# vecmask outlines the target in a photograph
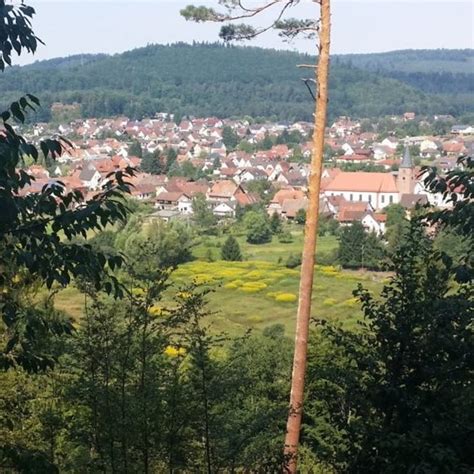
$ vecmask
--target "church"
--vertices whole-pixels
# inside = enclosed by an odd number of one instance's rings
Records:
[[[416,200],[415,196],[416,174],[411,156],[408,147],[406,147],[404,153],[402,161],[397,175],[379,172],[374,173],[368,172],[349,172],[339,171],[335,173],[328,170],[324,170],[322,178],[324,183],[322,187],[322,194],[326,196],[342,196],[348,201],[369,202],[375,210],[380,210],[391,204],[402,203]]]

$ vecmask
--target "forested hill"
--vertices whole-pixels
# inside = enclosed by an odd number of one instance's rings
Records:
[[[38,120],[50,119],[49,105],[54,102],[80,103],[82,116],[110,116],[124,114],[131,117],[151,116],[158,111],[167,111],[185,115],[230,117],[246,115],[284,120],[310,120],[312,111],[312,100],[301,78],[311,76],[311,71],[297,69],[295,65],[314,61],[310,56],[289,52],[247,47],[227,47],[216,44],[202,44],[196,45],[177,44],[169,46],[153,45],[112,56],[100,55],[75,56],[40,62],[22,68],[14,67],[0,76],[0,89],[3,103],[10,101],[27,92],[38,95],[44,105]],[[412,111],[423,114],[438,113],[450,113],[457,115],[474,110],[474,105],[466,101],[453,101],[452,96],[436,94],[437,90],[424,91],[423,85],[411,86],[390,76],[393,72],[364,69],[368,64],[358,64],[356,60],[348,61],[343,57],[335,57],[332,64],[330,112],[332,116],[345,115],[368,117]]]
[[[461,94],[474,94],[474,50],[470,49],[454,50],[437,49],[439,50],[403,50],[384,53],[343,55],[338,57],[343,63],[371,71],[400,80],[426,92],[453,94],[455,103]]]

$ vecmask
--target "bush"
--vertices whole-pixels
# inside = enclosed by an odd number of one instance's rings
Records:
[[[299,209],[296,214],[295,218],[295,222],[300,225],[304,225],[306,221],[306,210],[304,209]]]
[[[301,265],[302,260],[300,255],[296,255],[290,254],[287,259],[285,263],[285,266],[288,268],[292,269],[297,267],[300,265]]]
[[[261,213],[255,212],[251,212],[247,213],[244,220],[247,231],[247,242],[253,244],[261,244],[271,242],[272,238],[272,232],[270,226],[266,217]]]
[[[316,260],[317,264],[323,265],[326,266],[331,266],[337,264],[338,264],[338,255],[337,248],[333,250],[328,252],[318,253],[316,256]]]
[[[279,234],[278,239],[279,242],[282,243],[292,243],[293,241],[293,237],[291,233],[287,231]]]

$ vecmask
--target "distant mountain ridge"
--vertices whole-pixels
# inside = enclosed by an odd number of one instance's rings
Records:
[[[27,66],[12,68],[0,76],[0,88],[3,104],[27,92],[38,95],[44,105],[38,119],[43,120],[51,119],[49,105],[54,102],[80,103],[83,117],[125,115],[136,118],[164,111],[184,115],[229,117],[246,115],[281,120],[311,120],[312,99],[301,79],[311,74],[295,68],[298,63],[315,61],[310,55],[251,47],[224,46],[220,44],[190,44],[179,43],[171,45],[151,45],[116,55],[80,55],[37,62]],[[336,55],[332,58],[330,112],[332,116],[349,115],[356,117],[370,117],[414,111],[420,114],[447,113],[457,115],[474,112],[473,74],[468,72],[468,65],[474,62],[474,50],[440,50],[436,51],[401,51],[368,55]]]

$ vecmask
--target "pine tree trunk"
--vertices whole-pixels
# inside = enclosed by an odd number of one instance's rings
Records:
[[[323,158],[328,96],[329,59],[330,39],[330,0],[320,0],[321,18],[319,37],[319,59],[316,71],[317,95],[314,123],[313,145],[311,167],[309,179],[309,202],[306,221],[300,280],[299,295],[292,377],[290,403],[285,442],[285,467],[287,472],[296,474],[297,464],[297,456],[303,408],[304,383],[307,361],[307,349],[311,308],[311,302],[319,216],[319,199]]]

